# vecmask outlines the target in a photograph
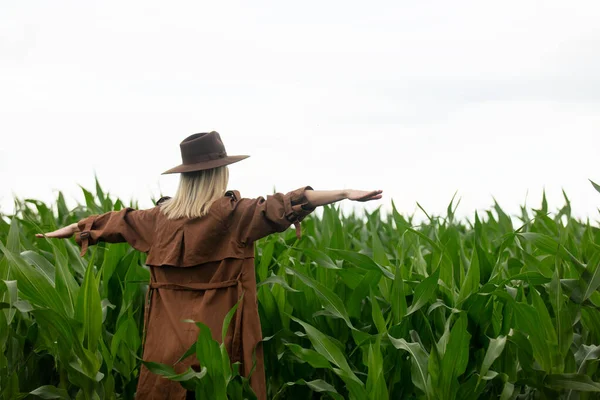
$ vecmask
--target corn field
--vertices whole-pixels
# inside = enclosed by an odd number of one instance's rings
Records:
[[[551,212],[545,198],[538,210],[521,207],[521,215],[511,218],[497,204],[467,220],[456,220],[454,200],[444,216],[428,216],[423,224],[396,211],[345,215],[333,206],[303,221],[303,239],[297,240],[293,230],[265,238],[256,245],[256,272],[269,398],[274,399],[431,399],[600,399],[600,230],[597,224],[572,218],[569,200],[565,194],[565,205]],[[78,221],[85,216],[124,208],[124,203],[107,195],[97,183],[95,193],[84,189],[85,203],[69,210],[61,193],[51,206],[35,200],[16,200],[16,215],[0,217],[0,399],[133,399],[140,367],[145,293],[149,279],[144,255],[123,244],[98,244],[82,259],[73,240],[39,240],[33,235]],[[184,356],[198,357],[202,370],[175,374],[171,366],[146,362],[148,368],[195,391],[197,399],[253,399],[247,380],[240,376],[221,345],[202,329],[197,342]]]

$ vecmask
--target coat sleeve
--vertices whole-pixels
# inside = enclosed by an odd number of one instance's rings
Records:
[[[93,245],[101,241],[111,243],[127,242],[137,250],[144,252],[148,252],[152,244],[153,228],[153,218],[151,210],[135,210],[131,208],[126,208],[119,211],[115,211],[97,215],[93,215],[78,222],[78,227],[80,231],[76,235],[75,240],[81,247],[81,256],[85,254],[89,245]]]
[[[261,197],[254,199],[241,199],[236,201],[232,201],[234,208],[230,228],[237,230],[236,234],[238,241],[242,244],[249,244],[272,233],[285,231],[292,224],[296,225],[297,234],[300,238],[300,222],[315,209],[309,206],[305,194],[307,190],[313,190],[311,186],[307,186],[284,194],[280,193],[270,195],[265,198]]]

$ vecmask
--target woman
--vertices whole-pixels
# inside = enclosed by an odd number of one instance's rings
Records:
[[[188,319],[202,322],[210,328],[214,339],[219,340],[224,317],[236,303],[240,303],[225,340],[232,362],[241,362],[243,375],[248,376],[253,368],[253,354],[256,350],[256,368],[250,378],[251,385],[260,400],[267,399],[262,350],[259,344],[262,338],[257,305],[253,242],[272,233],[283,231],[293,224],[300,237],[300,222],[317,207],[345,199],[364,201],[380,199],[382,191],[315,191],[309,186],[284,194],[278,193],[265,198],[245,199],[236,191],[226,191],[228,180],[228,166],[249,156],[228,156],[218,132],[192,134],[180,144],[182,164],[164,173],[181,173],[179,188],[173,198],[162,198],[156,207],[145,210],[126,209],[88,217],[77,223],[37,237],[68,238],[75,234],[83,256],[89,246],[100,242],[127,242],[136,249],[148,254],[146,262],[151,274],[145,320],[144,360],[173,365],[197,338],[197,326],[181,321]],[[177,383],[152,374],[142,366],[135,399],[186,399],[186,391]],[[182,372],[194,363],[194,356],[174,365],[177,372]]]

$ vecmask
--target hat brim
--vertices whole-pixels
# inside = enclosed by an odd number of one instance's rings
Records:
[[[190,164],[182,164],[166,171],[161,174],[167,174],[191,172],[206,170],[223,166],[235,163],[249,157],[248,155],[239,155],[237,156],[229,156],[213,160],[205,161],[200,163]]]

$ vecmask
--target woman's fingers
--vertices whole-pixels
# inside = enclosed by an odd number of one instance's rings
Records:
[[[381,199],[382,197],[382,195],[380,194],[372,196],[371,196],[366,199],[367,200],[374,200]]]
[[[362,202],[368,201],[377,200],[382,198],[382,195],[372,195],[374,196],[369,196],[359,199],[359,201],[364,201]]]
[[[361,198],[363,199],[368,200],[378,199],[377,198],[382,198],[382,190],[377,190],[370,192]]]
[[[376,190],[372,191],[353,191],[349,197],[350,200],[358,201],[362,202],[366,201],[375,200],[382,198],[382,190]]]

